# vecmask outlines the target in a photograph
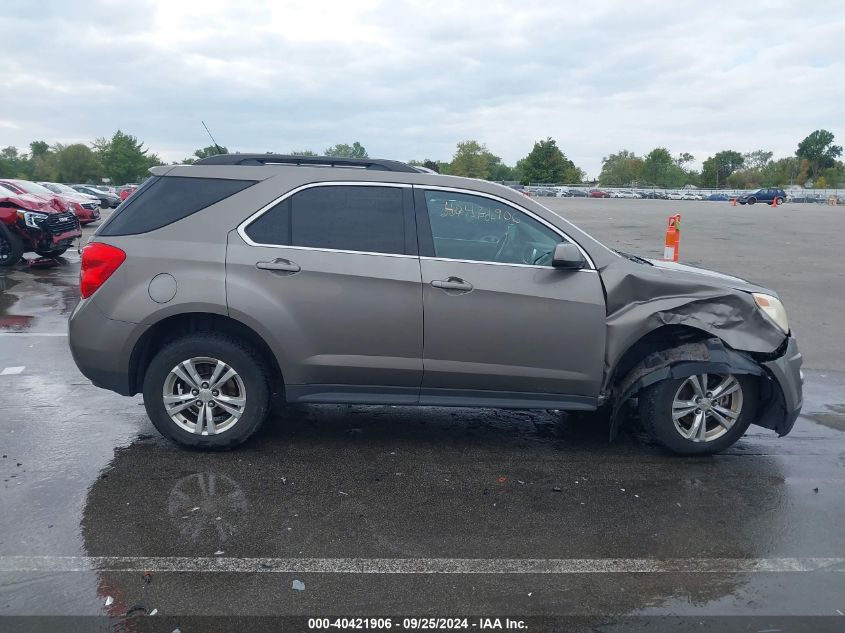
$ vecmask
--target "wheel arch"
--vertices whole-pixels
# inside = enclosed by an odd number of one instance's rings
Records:
[[[605,391],[612,392],[614,387],[618,386],[629,372],[651,354],[674,348],[685,343],[698,342],[713,337],[713,335],[703,330],[691,326],[670,324],[658,327],[646,333],[629,345],[610,368],[605,384]]]
[[[279,361],[265,340],[256,331],[240,321],[229,316],[205,312],[190,312],[171,315],[157,322],[146,330],[134,345],[129,359],[129,388],[132,396],[140,391],[144,375],[153,357],[162,346],[185,335],[200,332],[222,332],[243,341],[253,347],[267,367],[271,378],[270,389],[284,395],[284,381]]]

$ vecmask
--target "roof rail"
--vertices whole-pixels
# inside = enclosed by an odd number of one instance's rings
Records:
[[[352,158],[271,154],[223,154],[211,156],[197,161],[193,165],[242,165],[246,166],[277,165],[356,168],[383,171],[420,173],[417,168],[398,161],[366,158]]]

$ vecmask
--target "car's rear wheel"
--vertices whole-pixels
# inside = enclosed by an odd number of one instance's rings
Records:
[[[11,267],[18,263],[22,258],[24,251],[24,245],[22,240],[3,225],[0,225],[0,267]]]
[[[144,403],[150,419],[162,435],[182,445],[210,449],[232,448],[246,441],[263,423],[268,414],[270,394],[265,364],[253,350],[236,339],[216,333],[194,333],[169,343],[153,358],[145,374],[143,387]]]
[[[717,453],[734,444],[744,433],[753,420],[756,413],[758,393],[757,378],[747,375],[700,374],[682,378],[664,380],[643,390],[639,398],[640,416],[644,427],[654,441],[674,452],[686,455],[703,455]]]

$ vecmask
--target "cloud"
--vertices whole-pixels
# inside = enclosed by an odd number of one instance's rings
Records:
[[[199,120],[206,120],[219,142],[239,151],[321,150],[335,143],[360,140],[373,155],[395,158],[450,158],[457,141],[475,137],[510,164],[528,153],[535,141],[551,135],[574,161],[595,176],[603,156],[623,148],[644,154],[657,145],[692,153],[699,161],[722,149],[771,149],[776,156],[791,154],[802,137],[821,126],[842,135],[840,105],[845,99],[845,65],[839,40],[845,21],[838,3],[737,3],[593,2],[587,3],[509,2],[251,2],[238,6],[222,1],[79,2],[11,3],[0,17],[3,32],[28,45],[7,47],[0,59],[4,88],[0,97],[0,145],[26,146],[32,139],[69,143],[108,135],[119,128],[134,134],[166,160],[178,160],[209,142]]]

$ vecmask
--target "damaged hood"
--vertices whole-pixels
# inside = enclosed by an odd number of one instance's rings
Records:
[[[650,264],[656,268],[670,272],[697,275],[702,275],[713,280],[719,280],[729,287],[750,292],[764,292],[774,296],[778,296],[771,290],[757,285],[740,278],[732,276],[712,270],[701,268],[670,261],[651,259],[646,259]]]
[[[669,262],[649,260],[645,263],[633,261],[625,257],[619,257],[599,269],[605,290],[607,303],[606,380],[621,357],[634,343],[647,334],[663,326],[686,326],[719,338],[733,349],[755,353],[772,353],[782,345],[786,336],[769,321],[759,309],[750,293],[759,292],[775,295],[773,291],[738,278],[708,270]]]

